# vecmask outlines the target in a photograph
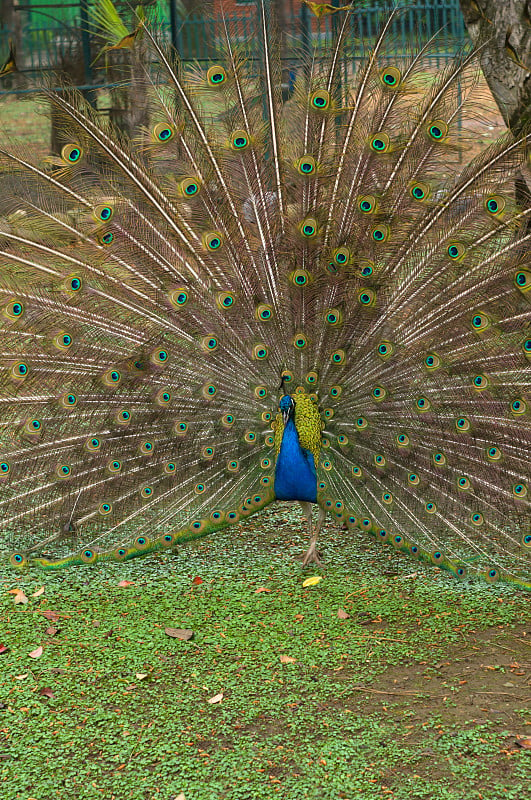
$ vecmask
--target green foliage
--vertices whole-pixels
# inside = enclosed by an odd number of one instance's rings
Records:
[[[524,795],[529,752],[517,749],[506,755],[510,708],[523,708],[525,701],[500,696],[501,716],[471,705],[470,684],[440,674],[447,668],[462,674],[487,628],[486,642],[507,629],[507,639],[480,659],[499,668],[517,658],[510,628],[528,619],[527,599],[503,588],[460,584],[444,574],[416,566],[413,574],[409,560],[366,543],[362,535],[345,537],[337,528],[326,532],[328,566],[319,585],[303,590],[304,573],[292,561],[307,544],[301,535],[298,511],[250,519],[238,533],[230,529],[179,553],[44,576],[37,571],[3,580],[0,599],[1,641],[10,648],[0,660],[0,723],[6,738],[0,746],[0,795],[11,800],[112,797],[116,800],[168,800],[183,791],[187,800],[265,800],[274,797],[364,800],[462,800],[520,800]],[[518,689],[502,687],[508,676],[497,669],[484,672],[487,688],[516,695]],[[165,627],[193,628],[195,637],[187,642],[165,636]],[[26,605],[14,605],[11,589],[22,589],[30,599]],[[496,699],[486,690],[478,703],[496,709]],[[45,649],[40,660],[27,656],[40,644]],[[208,700],[221,691],[223,702],[209,705]],[[338,619],[338,608],[346,609],[349,619]],[[45,592],[35,599],[30,596],[44,584]],[[281,654],[296,659],[281,665]],[[39,693],[51,688],[53,698]]]

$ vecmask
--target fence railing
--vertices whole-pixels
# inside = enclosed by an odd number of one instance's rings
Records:
[[[68,73],[72,82],[81,87],[103,88],[109,84],[100,62],[93,64],[102,43],[89,31],[86,20],[87,5],[91,0],[69,1],[67,18],[57,16],[59,3],[32,5],[30,13],[21,11],[20,44],[17,54],[17,68],[28,79],[22,82],[5,78],[0,83],[0,94],[30,92],[37,77],[48,71],[59,71]],[[465,41],[466,35],[458,0],[404,0],[402,13],[393,21],[390,42],[394,55],[404,54],[439,31],[434,53],[437,60],[444,60],[452,57]],[[164,2],[158,2],[160,24],[164,37],[173,43],[184,61],[206,61],[216,57],[221,51],[225,24],[234,40],[253,42],[257,39],[256,16],[247,5],[241,7],[241,13],[227,17],[222,24],[221,18],[180,17],[175,6],[170,14],[172,1]],[[327,50],[340,15],[327,16],[318,21],[306,5],[296,3],[296,13],[287,14],[286,25],[287,38],[284,55],[288,62],[296,60],[302,48]],[[353,6],[353,11],[349,12],[349,34],[354,45],[354,58],[369,47],[388,12],[388,6],[376,2],[362,7]],[[0,26],[0,63],[8,51],[8,41],[14,32]]]

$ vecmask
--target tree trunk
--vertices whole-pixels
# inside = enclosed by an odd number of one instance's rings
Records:
[[[480,57],[481,67],[506,124],[517,136],[531,120],[531,0],[459,0],[467,28],[475,45],[485,44]]]

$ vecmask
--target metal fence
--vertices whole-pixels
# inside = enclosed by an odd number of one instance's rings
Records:
[[[32,92],[40,76],[48,71],[60,71],[68,73],[70,80],[80,87],[103,88],[109,83],[101,62],[94,62],[102,44],[90,29],[89,14],[91,0],[74,0],[64,3],[50,1],[17,6],[18,39],[17,65],[24,81],[5,78],[0,85],[0,94]],[[403,13],[393,22],[391,41],[395,55],[400,55],[440,31],[433,57],[438,61],[451,58],[465,41],[465,31],[458,0],[403,0]],[[153,7],[164,37],[173,43],[184,61],[205,61],[216,57],[221,48],[223,27],[220,18],[184,17],[179,13],[180,5],[174,0],[159,0]],[[305,4],[297,1],[286,5],[286,41],[285,56],[288,61],[293,61],[302,48],[324,50],[330,43],[338,19],[336,15],[317,20]],[[361,7],[355,4],[349,14],[350,34],[359,54],[371,43],[389,10],[389,3],[375,2]],[[234,40],[252,41],[256,39],[256,16],[250,3],[236,8],[239,14],[226,17],[225,22]],[[9,40],[16,32],[0,26],[0,62],[7,53]]]

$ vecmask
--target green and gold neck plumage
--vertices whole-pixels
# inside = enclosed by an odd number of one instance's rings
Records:
[[[49,568],[127,558],[167,548],[238,522],[278,499],[301,501],[312,532],[310,559],[317,560],[316,535],[325,513],[347,530],[361,528],[376,541],[462,577],[472,574],[530,589],[531,315],[530,206],[516,201],[513,180],[526,163],[530,136],[515,140],[509,132],[481,153],[476,147],[482,91],[475,54],[462,55],[437,72],[428,65],[432,46],[395,63],[386,50],[396,15],[392,13],[363,64],[349,59],[355,41],[346,12],[331,49],[296,67],[292,97],[282,101],[280,46],[265,3],[259,2],[253,43],[226,40],[221,59],[201,70],[185,68],[146,26],[142,42],[163,71],[161,82],[149,85],[151,128],[129,142],[73,90],[48,94],[67,139],[60,153],[41,162],[1,140],[0,298],[2,338],[0,358],[0,547],[17,567],[30,563]],[[312,504],[320,506],[318,527],[311,527]]]

